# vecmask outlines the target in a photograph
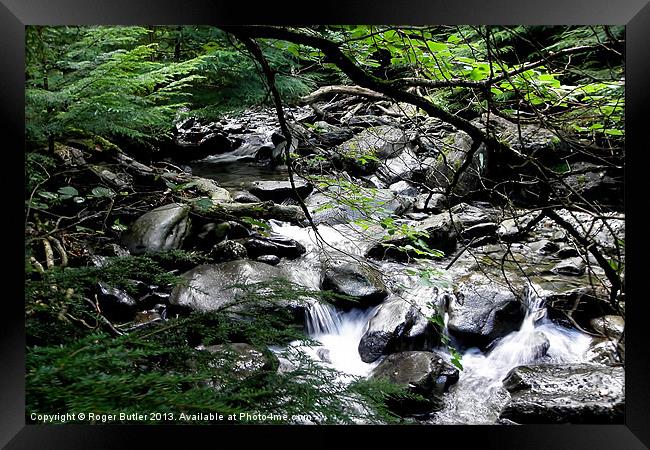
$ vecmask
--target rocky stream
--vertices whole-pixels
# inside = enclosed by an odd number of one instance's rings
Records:
[[[286,303],[318,345],[291,344],[292,350],[303,352],[319,364],[339,370],[343,381],[357,377],[387,378],[422,396],[420,401],[399,401],[392,407],[401,414],[427,424],[622,423],[624,406],[624,320],[608,299],[608,279],[597,261],[558,221],[539,214],[539,208],[529,201],[533,189],[515,191],[507,204],[469,196],[449,198],[444,192],[452,177],[450,167],[458,167],[469,148],[467,135],[404,106],[394,110],[331,110],[326,122],[307,107],[289,108],[295,169],[293,189],[283,158],[287,147],[274,110],[258,109],[208,125],[192,118],[177,123],[174,154],[168,161],[179,169],[173,175],[191,183],[237,220],[213,220],[189,204],[171,202],[133,219],[118,251],[133,254],[179,248],[209,249],[213,261],[182,272],[187,283],[159,296],[153,310],[111,286],[101,288],[104,303],[126,304],[131,315],[149,313],[137,326],[152,326],[178,310],[211,311],[236,300],[239,289],[233,286],[282,277],[311,290],[327,290],[344,295],[330,303],[312,302],[306,306]],[[594,241],[603,254],[622,254],[620,242],[624,237],[624,218],[617,211],[595,215],[564,207],[554,209],[556,215]],[[500,139],[519,153],[536,152],[541,157],[562,147],[553,133],[533,124],[521,128],[495,116],[491,120]],[[586,198],[618,199],[620,184],[588,161],[575,161],[576,174],[565,177],[562,183]],[[457,192],[464,195],[478,190],[485,176],[505,171],[501,162],[482,148],[458,181]],[[248,371],[264,367],[263,355],[244,343],[238,349]],[[288,348],[272,347],[282,372],[292,363],[284,356]],[[131,160],[125,170],[144,173],[148,167]],[[443,252],[437,257],[423,257],[422,248]],[[312,219],[310,224],[295,195],[299,196]],[[413,235],[423,246],[411,245]],[[371,149],[373,157],[363,157]]]

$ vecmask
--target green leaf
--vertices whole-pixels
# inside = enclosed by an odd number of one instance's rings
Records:
[[[50,200],[58,199],[58,195],[55,193],[50,192],[46,191],[39,191],[38,194],[41,197]]]
[[[441,52],[447,50],[448,48],[447,44],[442,43],[438,42],[433,42],[429,41],[428,43],[427,41],[427,46],[434,52]]]
[[[66,186],[59,189],[57,193],[61,194],[61,199],[66,199],[74,197],[79,195],[79,192],[74,187],[70,186]]]
[[[101,187],[102,186],[98,187],[95,187],[91,192],[92,196],[96,198],[111,198],[115,196],[116,195],[114,191],[109,188]]]
[[[117,218],[111,227],[113,230],[123,232],[121,231],[125,231],[129,228],[125,225],[120,223],[120,222],[119,218]]]
[[[266,230],[270,230],[271,229],[270,225],[265,222],[255,219],[251,217],[245,216],[246,217],[242,217],[242,220],[247,223],[251,225],[257,226],[261,228]]]
[[[202,211],[208,211],[214,206],[212,200],[207,197],[203,197],[194,201],[194,205]]]

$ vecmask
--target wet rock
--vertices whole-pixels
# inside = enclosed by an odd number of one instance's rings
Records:
[[[331,363],[330,352],[330,350],[325,348],[319,348],[317,351],[317,355],[320,360],[327,363]]]
[[[336,126],[323,121],[314,122],[315,132],[312,139],[315,144],[321,145],[327,148],[336,146],[352,138],[353,134],[351,130]]]
[[[411,184],[406,181],[400,181],[390,185],[388,188],[396,194],[399,195],[411,197],[415,197],[419,194],[419,190],[415,186]]]
[[[215,355],[215,361],[210,364],[213,367],[218,369],[227,368],[229,373],[241,380],[261,372],[272,370],[279,365],[278,359],[270,352],[264,352],[247,343],[230,343],[205,347],[204,350]]]
[[[249,190],[253,195],[263,200],[271,200],[277,203],[280,203],[290,198],[294,198],[294,193],[292,189],[290,181],[255,181]],[[313,188],[310,183],[300,180],[294,180],[296,191],[301,198],[304,199],[310,194]]]
[[[425,401],[405,400],[393,402],[392,407],[396,412],[404,414],[418,414],[441,409],[443,405],[442,395],[452,385],[458,381],[460,371],[447,361],[446,357],[434,352],[410,351],[388,355],[372,372],[371,378],[380,379],[386,379],[394,383],[405,386],[413,393],[423,396]]]
[[[380,164],[379,159],[385,159],[397,156],[403,151],[407,144],[407,138],[403,131],[395,127],[382,125],[383,126],[371,127],[366,129],[351,139],[341,144],[337,147],[335,152],[346,170],[352,174],[357,175],[366,175],[375,172],[378,168]]]
[[[232,151],[234,148],[234,143],[227,136],[218,123],[201,124],[196,118],[189,118],[178,123],[175,130],[174,143],[178,149],[174,153],[174,158],[184,160],[193,160],[202,158],[207,156]]]
[[[262,237],[258,236],[247,239],[242,242],[250,257],[255,258],[264,255],[274,255],[283,258],[294,259],[300,256],[306,252],[305,247],[300,243],[292,239],[277,235],[279,236]]]
[[[217,244],[212,248],[211,257],[217,262],[222,262],[245,259],[249,256],[246,249],[241,243],[230,240],[226,240]]]
[[[547,239],[542,240],[530,243],[528,245],[532,251],[543,254],[551,254],[557,252],[559,249],[559,245],[556,243]]]
[[[453,335],[478,345],[482,345],[519,329],[524,316],[520,303],[517,298],[510,290],[508,286],[493,281],[482,275],[476,274],[460,283],[458,289],[455,293],[456,300],[450,303],[448,329]]]
[[[521,237],[526,231],[531,232],[530,227],[532,227],[531,223],[536,219],[539,213],[527,212],[521,212],[521,213],[511,218],[501,221],[497,230],[497,234],[502,241],[510,242],[514,241]]]
[[[440,155],[435,161],[430,169],[426,172],[426,181],[429,186],[433,188],[438,188],[447,189],[454,178],[454,174],[463,164],[467,158],[471,148],[472,142],[471,138],[463,132],[459,132],[445,138],[444,142],[444,146]],[[488,151],[483,143],[474,154],[470,164],[461,174],[452,192],[460,196],[468,194],[481,188],[481,180],[486,173],[488,165]]]
[[[463,225],[465,227],[469,227],[483,223],[492,223],[495,219],[495,215],[494,211],[478,207],[465,203],[461,203],[451,208],[451,212],[455,214],[458,219]]]
[[[381,302],[388,294],[386,286],[381,272],[371,266],[367,263],[352,260],[341,263],[328,264],[324,271],[322,284],[321,286],[323,290],[330,290],[336,293],[353,297],[359,301],[354,302],[341,299],[335,299],[336,304],[341,307],[363,307]]]
[[[254,203],[262,201],[256,196],[249,192],[245,191],[238,191],[234,193],[233,194],[233,199],[235,202],[244,203]]]
[[[486,222],[484,223],[479,223],[475,225],[464,228],[462,232],[462,237],[465,239],[475,239],[487,237],[491,237],[496,238],[496,231],[498,227],[497,223],[491,222]],[[485,244],[486,240],[481,239],[481,244]]]
[[[360,219],[380,219],[394,214],[396,215],[406,211],[410,204],[409,200],[397,196],[391,191],[387,189],[372,189],[360,188],[359,195],[363,196],[365,201],[357,205],[343,200],[351,194],[345,189],[333,186],[322,193],[317,193],[310,196],[305,203],[309,210],[313,220],[316,225],[320,224],[333,225],[347,223]]]
[[[194,186],[194,188],[203,194],[208,195],[213,202],[228,202],[232,201],[230,193],[225,189],[221,187],[213,180],[200,177],[192,177],[191,182]]]
[[[136,300],[132,298],[129,294],[122,290],[111,286],[103,282],[98,282],[98,294],[97,298],[103,315],[112,320],[126,321],[132,319],[138,306]]]
[[[414,209],[417,211],[422,211],[441,212],[447,207],[447,203],[446,196],[442,194],[433,194],[429,200],[427,205],[427,200],[430,194],[426,193],[418,196],[414,205]]]
[[[623,333],[625,326],[625,322],[623,317],[615,315],[608,315],[596,318],[590,320],[590,324],[595,331],[611,339],[620,339]]]
[[[390,297],[379,306],[375,315],[369,320],[368,327],[361,339],[358,348],[362,361],[369,363],[373,362],[383,355],[400,351],[415,350],[430,350],[439,343],[439,337],[434,328],[434,324],[429,321],[427,317],[433,315],[434,311],[428,306],[424,304],[419,305],[397,297]]]
[[[603,339],[594,339],[586,353],[585,360],[592,363],[607,365],[615,365],[623,363],[624,351],[621,354],[619,343],[615,340],[605,338]]]
[[[535,277],[535,283],[540,285],[543,289],[542,296],[545,300],[550,318],[569,327],[574,327],[572,321],[566,319],[566,315],[570,314],[572,318],[580,327],[589,330],[591,326],[590,321],[595,318],[615,313],[609,301],[608,291],[604,289],[585,286],[588,282],[588,278],[568,277],[558,277],[553,275],[549,277]]]
[[[196,235],[196,244],[204,248],[210,248],[221,241],[229,239],[237,239],[249,236],[250,235],[250,231],[240,223],[232,221],[218,223],[212,222],[202,225],[201,232]]]
[[[136,255],[148,252],[154,252],[179,248],[183,242],[188,233],[190,225],[188,214],[190,209],[187,205],[172,203],[155,209],[139,217],[130,227],[123,239],[125,245],[132,254]]]
[[[561,275],[580,276],[584,274],[585,272],[586,265],[584,261],[581,257],[574,257],[562,261],[555,265],[551,270],[551,272]]]
[[[245,260],[237,260],[213,265],[201,265],[183,274],[184,282],[176,286],[170,296],[170,304],[197,311],[213,311],[227,307],[235,313],[244,309],[255,310],[262,307],[275,308],[275,306],[266,304],[268,302],[240,305],[229,307],[244,293],[241,286],[247,286],[259,294],[267,292],[269,288],[261,286],[257,288],[250,286],[256,283],[267,282],[273,279],[286,278],[286,274],[280,269],[261,262]],[[277,308],[295,310],[296,314],[301,313],[305,310],[295,302],[278,302]]]
[[[557,365],[539,365],[521,366],[512,370],[503,381],[504,387],[510,392],[511,398],[499,416],[523,424],[530,423],[622,423],[625,403],[624,382],[624,367],[611,367],[588,364]]]
[[[421,239],[432,249],[438,250],[446,253],[450,253],[454,251],[456,247],[457,237],[457,229],[460,229],[461,225],[454,216],[447,213],[440,213],[442,214],[433,215],[424,220],[412,224],[416,231],[427,233]],[[406,247],[413,244],[409,238],[401,236],[389,236],[388,238],[376,244],[367,252],[366,256],[377,259],[392,259],[400,261],[405,261],[417,256],[417,252]]]
[[[550,348],[550,342],[547,336],[543,332],[539,331],[535,331],[525,343],[530,351],[533,359],[536,360],[545,356]]]
[[[277,145],[273,140],[273,131],[266,131],[260,132],[252,132],[237,136],[240,143],[228,157],[228,160],[267,160],[271,158],[276,151]],[[212,162],[226,161],[215,157]]]
[[[280,262],[280,257],[279,257],[275,255],[262,255],[258,257],[255,260],[261,262],[274,266],[278,265]]]
[[[564,247],[560,247],[556,254],[557,257],[563,259],[579,256],[579,254],[580,254],[578,250],[571,246],[562,246]]]

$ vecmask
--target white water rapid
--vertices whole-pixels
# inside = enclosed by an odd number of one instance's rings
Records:
[[[431,418],[431,423],[462,424],[493,423],[497,420],[499,409],[508,398],[502,386],[502,380],[512,368],[531,363],[566,363],[583,361],[591,340],[589,336],[553,323],[546,316],[546,310],[537,287],[529,286],[525,307],[526,313],[520,329],[500,339],[485,353],[476,348],[471,348],[464,351],[461,361],[463,367],[459,380],[445,397],[446,407]],[[314,303],[307,312],[307,328],[310,336],[322,345],[317,347],[299,346],[298,348],[319,363],[328,365],[348,376],[368,376],[381,359],[371,364],[363,363],[358,352],[358,345],[378,307],[362,310],[340,311],[329,305]],[[332,248],[318,242],[312,229],[299,227],[273,221],[272,226],[273,232],[298,241],[306,247],[307,253],[298,260],[281,262],[290,267],[289,273],[292,281],[309,288],[316,289],[320,288],[321,266],[324,257],[336,253],[333,248],[340,249],[349,254],[359,256],[364,254],[364,243],[360,236],[347,226],[333,226],[320,225],[318,229],[321,236]],[[402,290],[401,294],[414,299],[433,299],[432,287],[424,286],[420,278],[405,271],[406,265],[394,263],[384,263],[381,267],[387,278],[388,285]],[[443,353],[447,349],[437,349]],[[445,326],[448,317],[445,313]]]
[[[519,330],[511,333],[496,342],[490,351],[485,354],[476,348],[468,349],[463,355],[461,362],[463,369],[458,382],[451,389],[446,401],[446,408],[435,416],[434,423],[459,424],[494,423],[502,406],[507,400],[507,395],[502,386],[502,381],[510,370],[518,366],[534,363],[572,363],[583,362],[592,338],[576,330],[572,330],[555,324],[546,317],[546,310],[538,289],[529,285],[525,304],[526,312],[525,317]]]

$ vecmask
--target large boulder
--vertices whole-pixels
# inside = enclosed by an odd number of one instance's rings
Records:
[[[426,172],[427,161],[421,161],[411,148],[406,148],[397,156],[389,158],[381,162],[376,174],[377,179],[384,184],[389,185],[400,180],[410,180],[417,174]]]
[[[190,210],[189,206],[176,203],[171,203],[157,208],[142,215],[131,225],[129,230],[123,238],[124,244],[132,254],[139,254],[180,248],[189,231],[190,223],[188,215]]]
[[[353,137],[353,134],[351,130],[333,125],[323,121],[316,121],[313,126],[311,139],[309,139],[310,143],[320,145],[327,148],[335,146],[347,141]]]
[[[261,308],[274,308],[287,309],[292,313],[299,314],[304,311],[301,305],[296,301],[279,302],[273,305],[261,300],[257,302],[241,304],[236,304],[244,293],[243,286],[249,286],[258,283],[268,282],[274,279],[286,278],[285,273],[279,268],[261,262],[245,260],[236,260],[218,264],[198,266],[182,275],[183,282],[176,286],[172,292],[169,300],[170,304],[197,311],[206,312],[220,310],[227,308],[236,313],[245,310],[255,310]],[[255,293],[263,294],[271,288],[261,286],[255,289]]]
[[[367,263],[354,260],[350,260],[334,264],[330,263],[326,265],[323,276],[322,289],[332,291],[338,294],[354,297],[355,301],[349,301],[342,299],[336,299],[337,304],[342,307],[365,307],[371,305],[377,304],[383,300],[388,294],[388,292],[381,272],[371,266]]]
[[[352,192],[341,187],[333,186],[328,189],[310,196],[305,203],[309,210],[313,221],[316,225],[320,224],[333,225],[347,223],[361,219],[381,219],[396,214],[402,214],[410,205],[408,200],[397,196],[391,191],[387,189],[374,189],[359,187],[353,195],[363,197],[358,202],[350,199]]]
[[[561,181],[553,182],[553,188],[560,195],[566,196],[570,198],[594,200],[600,204],[615,208],[620,208],[623,204],[623,173],[622,169],[612,169],[608,167],[585,162],[576,162],[571,164],[569,172],[564,174]]]
[[[519,423],[623,423],[625,401],[624,382],[624,367],[604,366],[589,364],[565,364],[516,366],[506,377],[503,382],[505,388],[510,392],[511,398],[502,411],[499,417]]]
[[[579,276],[584,274],[586,269],[586,264],[582,258],[578,256],[579,257],[575,257],[563,260],[558,263],[552,268],[551,267],[551,272],[560,275]]]
[[[447,205],[447,197],[443,194],[435,193],[433,194],[425,193],[417,196],[416,200],[413,206],[415,211],[430,211],[435,213],[439,213],[446,209]]]
[[[383,355],[400,351],[415,350],[430,350],[441,341],[436,331],[433,323],[427,319],[435,313],[429,306],[408,301],[400,297],[394,296],[383,302],[378,308],[374,316],[370,319],[366,330],[359,343],[358,350],[362,360],[367,363],[374,362]]]
[[[290,198],[294,198],[295,194],[292,188],[290,181],[255,181],[249,189],[250,193],[263,200],[271,200],[280,203]],[[311,192],[313,188],[310,184],[302,180],[294,180],[294,184],[298,195],[301,199],[305,199]]]
[[[392,184],[388,188],[397,195],[408,197],[417,197],[420,192],[417,187],[410,183],[406,181],[402,180]]]
[[[590,320],[590,324],[595,331],[611,339],[620,339],[623,333],[625,326],[625,322],[622,316],[615,315],[608,315],[596,318]]]
[[[418,239],[421,239],[429,248],[447,253],[451,253],[456,249],[458,232],[462,226],[455,216],[445,213],[441,213],[429,217],[421,221],[412,223],[412,231],[418,234]],[[413,239],[407,236],[394,234],[396,235],[387,235],[384,239],[373,246],[368,252],[366,256],[378,259],[392,259],[400,261],[404,261],[418,256],[418,252],[413,246]]]
[[[525,155],[530,156],[544,157],[550,154],[554,154],[564,146],[561,140],[553,131],[543,127],[541,124],[517,124],[495,115],[489,116],[489,126],[492,132],[497,138],[515,152]],[[485,129],[486,120],[488,115],[484,114],[479,118],[472,122],[480,128]]]
[[[409,400],[398,400],[391,405],[396,412],[406,414],[419,414],[441,409],[443,405],[442,395],[450,386],[458,381],[459,375],[459,370],[449,363],[446,357],[435,352],[413,351],[390,354],[372,371],[371,378],[378,379],[386,379],[390,382],[404,386],[411,392],[423,397],[425,401]]]
[[[465,227],[469,227],[480,224],[494,222],[496,218],[496,212],[490,208],[483,208],[465,203],[461,203],[451,207],[451,212],[455,214],[458,219],[463,225]]]
[[[507,284],[494,281],[481,274],[473,274],[459,284],[455,292],[456,301],[450,302],[448,328],[451,334],[477,345],[484,345],[495,339],[506,335],[519,329],[524,316],[524,312],[518,299]]]
[[[447,189],[454,178],[454,174],[458,171],[468,157],[471,149],[472,139],[465,132],[459,132],[445,137],[443,149],[426,174],[426,183],[433,188]],[[461,173],[453,190],[454,194],[461,196],[466,195],[481,188],[481,180],[487,171],[489,154],[485,145],[481,144],[473,156],[470,165]]]
[[[407,138],[404,132],[397,128],[385,125],[371,127],[366,129],[351,139],[339,145],[335,151],[336,156],[341,162],[344,168],[349,172],[355,175],[366,175],[376,171],[379,166],[381,159],[385,159],[397,156],[402,152],[407,145]]]

